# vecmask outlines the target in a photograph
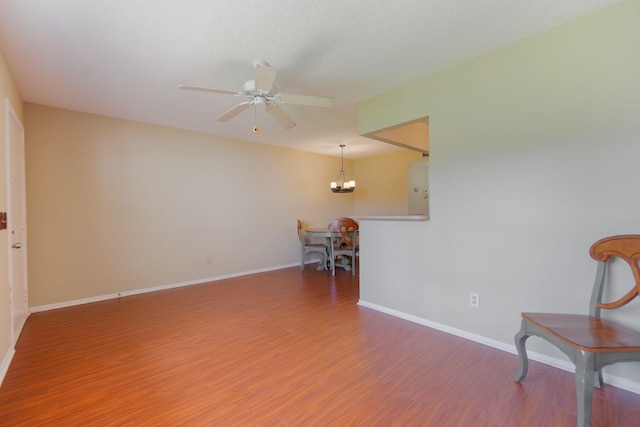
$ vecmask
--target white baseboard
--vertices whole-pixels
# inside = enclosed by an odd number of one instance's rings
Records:
[[[0,366],[0,385],[2,385],[2,383],[8,371],[9,367],[15,353],[15,349],[12,345],[7,352],[4,357],[1,365]]]
[[[68,307],[83,304],[118,298],[127,296],[140,294],[181,287],[200,284],[217,281],[225,279],[281,269],[300,265],[297,263],[291,264],[278,266],[224,275],[198,279],[190,281],[168,284],[133,290],[125,291],[81,299],[67,301],[39,306],[30,307],[30,312],[33,313]]]
[[[425,326],[456,336],[513,354],[518,354],[515,345],[509,344],[465,331],[392,309],[365,301],[360,300],[357,305],[368,308]],[[533,360],[573,373],[575,372],[575,367],[571,362],[528,350],[527,354],[530,360]],[[640,394],[640,384],[622,377],[603,373],[603,379],[605,383],[636,394]]]
[[[23,329],[27,319],[30,313],[28,312],[26,317],[22,321],[18,328],[18,332],[14,338],[12,343],[4,357],[1,365],[0,366],[0,385],[2,384],[7,373],[11,362],[15,354],[15,347],[18,339]]]

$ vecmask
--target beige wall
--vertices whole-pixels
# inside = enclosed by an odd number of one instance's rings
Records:
[[[299,249],[295,228],[297,217],[311,225],[325,225],[334,218],[353,214],[353,195],[332,194],[328,185],[341,166],[338,158],[74,112],[26,103],[25,107],[30,307],[39,306],[156,286],[161,286],[299,263]]]
[[[8,212],[7,198],[6,163],[5,133],[6,127],[6,100],[7,98],[18,115],[22,120],[22,102],[14,85],[12,76],[5,59],[2,51],[0,51],[0,137],[2,142],[0,146],[0,212]],[[8,252],[9,243],[7,230],[0,230],[0,356],[5,359],[1,361],[0,370],[0,379],[2,378],[13,346],[11,339],[11,327],[8,272]]]
[[[358,189],[354,192],[355,198],[355,215],[379,215],[408,214],[409,208],[408,179],[409,175],[408,170],[409,163],[422,160],[422,154],[416,151],[404,150],[388,154],[361,159],[354,162],[354,175]]]

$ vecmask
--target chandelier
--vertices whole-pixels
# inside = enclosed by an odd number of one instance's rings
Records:
[[[332,192],[337,193],[352,193],[355,189],[355,181],[351,180],[351,181],[348,180],[344,169],[344,160],[343,153],[345,145],[340,143],[340,146],[342,151],[341,158],[341,168],[337,179],[330,184]]]

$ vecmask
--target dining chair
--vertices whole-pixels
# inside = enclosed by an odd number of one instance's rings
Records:
[[[312,253],[319,253],[323,256],[317,268],[319,270],[327,270],[327,262],[329,249],[326,244],[321,243],[317,243],[309,242],[304,229],[303,229],[301,221],[298,218],[297,223],[297,231],[299,242],[300,240],[301,254],[300,269],[304,271],[305,262],[307,254]]]
[[[577,401],[577,426],[582,427],[590,427],[593,387],[603,388],[602,368],[613,363],[632,361],[640,361],[640,333],[610,321],[601,318],[601,310],[606,309],[613,310],[626,305],[640,295],[640,269],[638,263],[640,256],[640,235],[619,235],[601,239],[591,246],[590,255],[597,263],[596,276],[591,296],[588,315],[545,313],[522,313],[521,329],[515,336],[515,343],[520,359],[520,368],[514,379],[518,383],[527,376],[528,364],[525,343],[528,338],[533,335],[540,337],[559,348],[575,364],[575,378]],[[608,265],[615,259],[620,259],[626,262],[632,270],[634,281],[633,288],[614,302],[603,303],[602,298],[606,280]]]
[[[340,218],[331,222],[328,227],[329,232],[333,233],[331,238],[330,257],[330,263],[332,275],[335,275],[336,257],[341,257],[342,263],[337,265],[345,268],[350,267],[353,275],[356,275],[356,265],[357,253],[359,249],[356,241],[358,230],[358,223],[354,220],[350,218]],[[345,257],[349,258],[350,264],[345,263]]]

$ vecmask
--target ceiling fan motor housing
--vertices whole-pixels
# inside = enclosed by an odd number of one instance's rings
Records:
[[[244,83],[243,88],[243,94],[246,96],[262,96],[268,100],[272,100],[275,99],[272,93],[277,93],[277,88],[274,84],[269,92],[257,89],[255,82],[255,80],[249,80]]]
[[[250,94],[256,91],[255,80],[249,80],[244,83],[243,88],[245,93]]]

